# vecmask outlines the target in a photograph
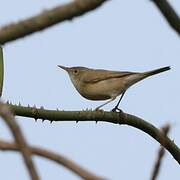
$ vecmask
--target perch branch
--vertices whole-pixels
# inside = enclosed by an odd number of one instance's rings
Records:
[[[170,139],[166,136],[157,128],[148,122],[136,116],[125,113],[120,113],[101,111],[65,111],[45,110],[42,106],[41,108],[29,107],[20,106],[14,105],[10,105],[9,103],[9,107],[11,108],[15,115],[34,118],[35,120],[39,119],[53,121],[77,121],[75,122],[82,121],[93,121],[98,122],[96,121],[107,122],[117,124],[123,124],[131,126],[141,130],[148,134],[152,137],[168,150],[177,162],[180,164],[180,148]]]

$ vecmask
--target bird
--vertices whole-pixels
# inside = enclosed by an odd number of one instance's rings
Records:
[[[72,83],[77,91],[78,91],[80,95],[87,99],[92,100],[98,101],[99,100],[107,100],[106,102],[96,108],[95,110],[98,110],[109,103],[113,101],[119,96],[120,96],[120,98],[118,102],[114,108],[111,110],[114,112],[121,109],[119,109],[119,105],[124,95],[128,88],[132,86],[134,84],[148,77],[170,70],[170,66],[168,66],[149,71],[143,72],[139,72],[119,71],[115,71],[100,69],[95,69],[84,67],[79,66],[75,67],[68,67],[60,65],[58,65],[58,67],[66,71],[68,74],[70,78]]]

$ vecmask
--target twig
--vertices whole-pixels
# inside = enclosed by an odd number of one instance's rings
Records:
[[[21,152],[23,156],[25,164],[26,164],[27,168],[32,180],[37,180],[39,179],[35,167],[31,158],[31,153],[25,140],[23,136],[19,126],[18,125],[15,121],[14,117],[11,111],[10,111],[8,106],[0,102],[0,115],[4,120],[6,124],[7,124],[11,131]]]
[[[163,15],[164,17],[172,28],[180,35],[180,18],[173,8],[168,2],[167,0],[150,0],[156,5]]]
[[[76,17],[80,16],[98,7],[107,0],[75,0],[75,1],[68,3],[69,4],[59,6],[52,9],[43,11],[42,13],[36,16],[23,20],[19,22],[10,24],[5,26],[0,29],[0,44],[4,44],[11,41],[24,37],[38,31],[40,31],[51,26],[64,21],[67,20],[71,20]]]
[[[159,149],[157,159],[154,166],[152,173],[151,180],[156,180],[159,173],[162,162],[162,159],[165,153],[165,151],[164,147],[161,146]],[[162,131],[166,137],[170,129],[170,125],[168,124],[163,127],[162,126]]]
[[[100,177],[88,171],[81,167],[71,160],[68,159],[63,156],[42,148],[34,147],[29,147],[30,150],[33,155],[37,155],[50,160],[54,161],[59,164],[62,165],[76,174],[82,178],[88,180],[105,180],[105,178]],[[15,151],[19,151],[19,149],[17,145],[13,143],[10,143],[0,140],[0,149],[3,150]]]
[[[151,124],[144,120],[136,116],[125,113],[120,113],[101,111],[64,111],[46,110],[42,108],[38,108],[28,107],[13,105],[9,105],[9,106],[13,111],[15,115],[26,117],[31,117],[35,119],[39,119],[53,121],[85,121],[91,121],[98,122],[96,121],[107,122],[117,124],[126,124],[141,130],[148,134],[152,137],[168,150],[177,162],[180,164],[180,148],[170,139],[166,136],[157,128]]]

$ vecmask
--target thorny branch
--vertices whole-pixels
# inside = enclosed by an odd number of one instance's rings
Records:
[[[180,164],[180,148],[170,139],[166,136],[158,129],[154,126],[148,122],[136,116],[125,113],[120,113],[101,111],[66,111],[45,110],[43,107],[39,108],[33,107],[26,107],[22,106],[12,105],[9,104],[10,109],[11,108],[15,115],[26,117],[30,117],[35,119],[39,119],[53,121],[60,121],[58,122],[67,121],[76,121],[76,122],[80,121],[85,122],[83,121],[106,122],[117,124],[123,124],[131,126],[141,130],[148,134],[161,144],[164,147],[169,151],[176,161]]]

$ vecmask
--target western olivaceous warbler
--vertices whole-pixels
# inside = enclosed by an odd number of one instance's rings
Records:
[[[114,100],[120,95],[122,95],[121,96],[117,104],[112,110],[113,111],[120,110],[118,107],[120,102],[122,99],[127,89],[134,84],[144,79],[153,75],[161,73],[165,71],[170,70],[170,66],[164,67],[149,71],[145,72],[137,72],[119,71],[115,71],[100,69],[93,69],[85,67],[67,67],[59,65],[57,66],[59,67],[67,72],[74,86],[79,93],[85,98],[91,100],[109,100],[104,103],[96,108],[95,110],[97,110],[107,104]]]

